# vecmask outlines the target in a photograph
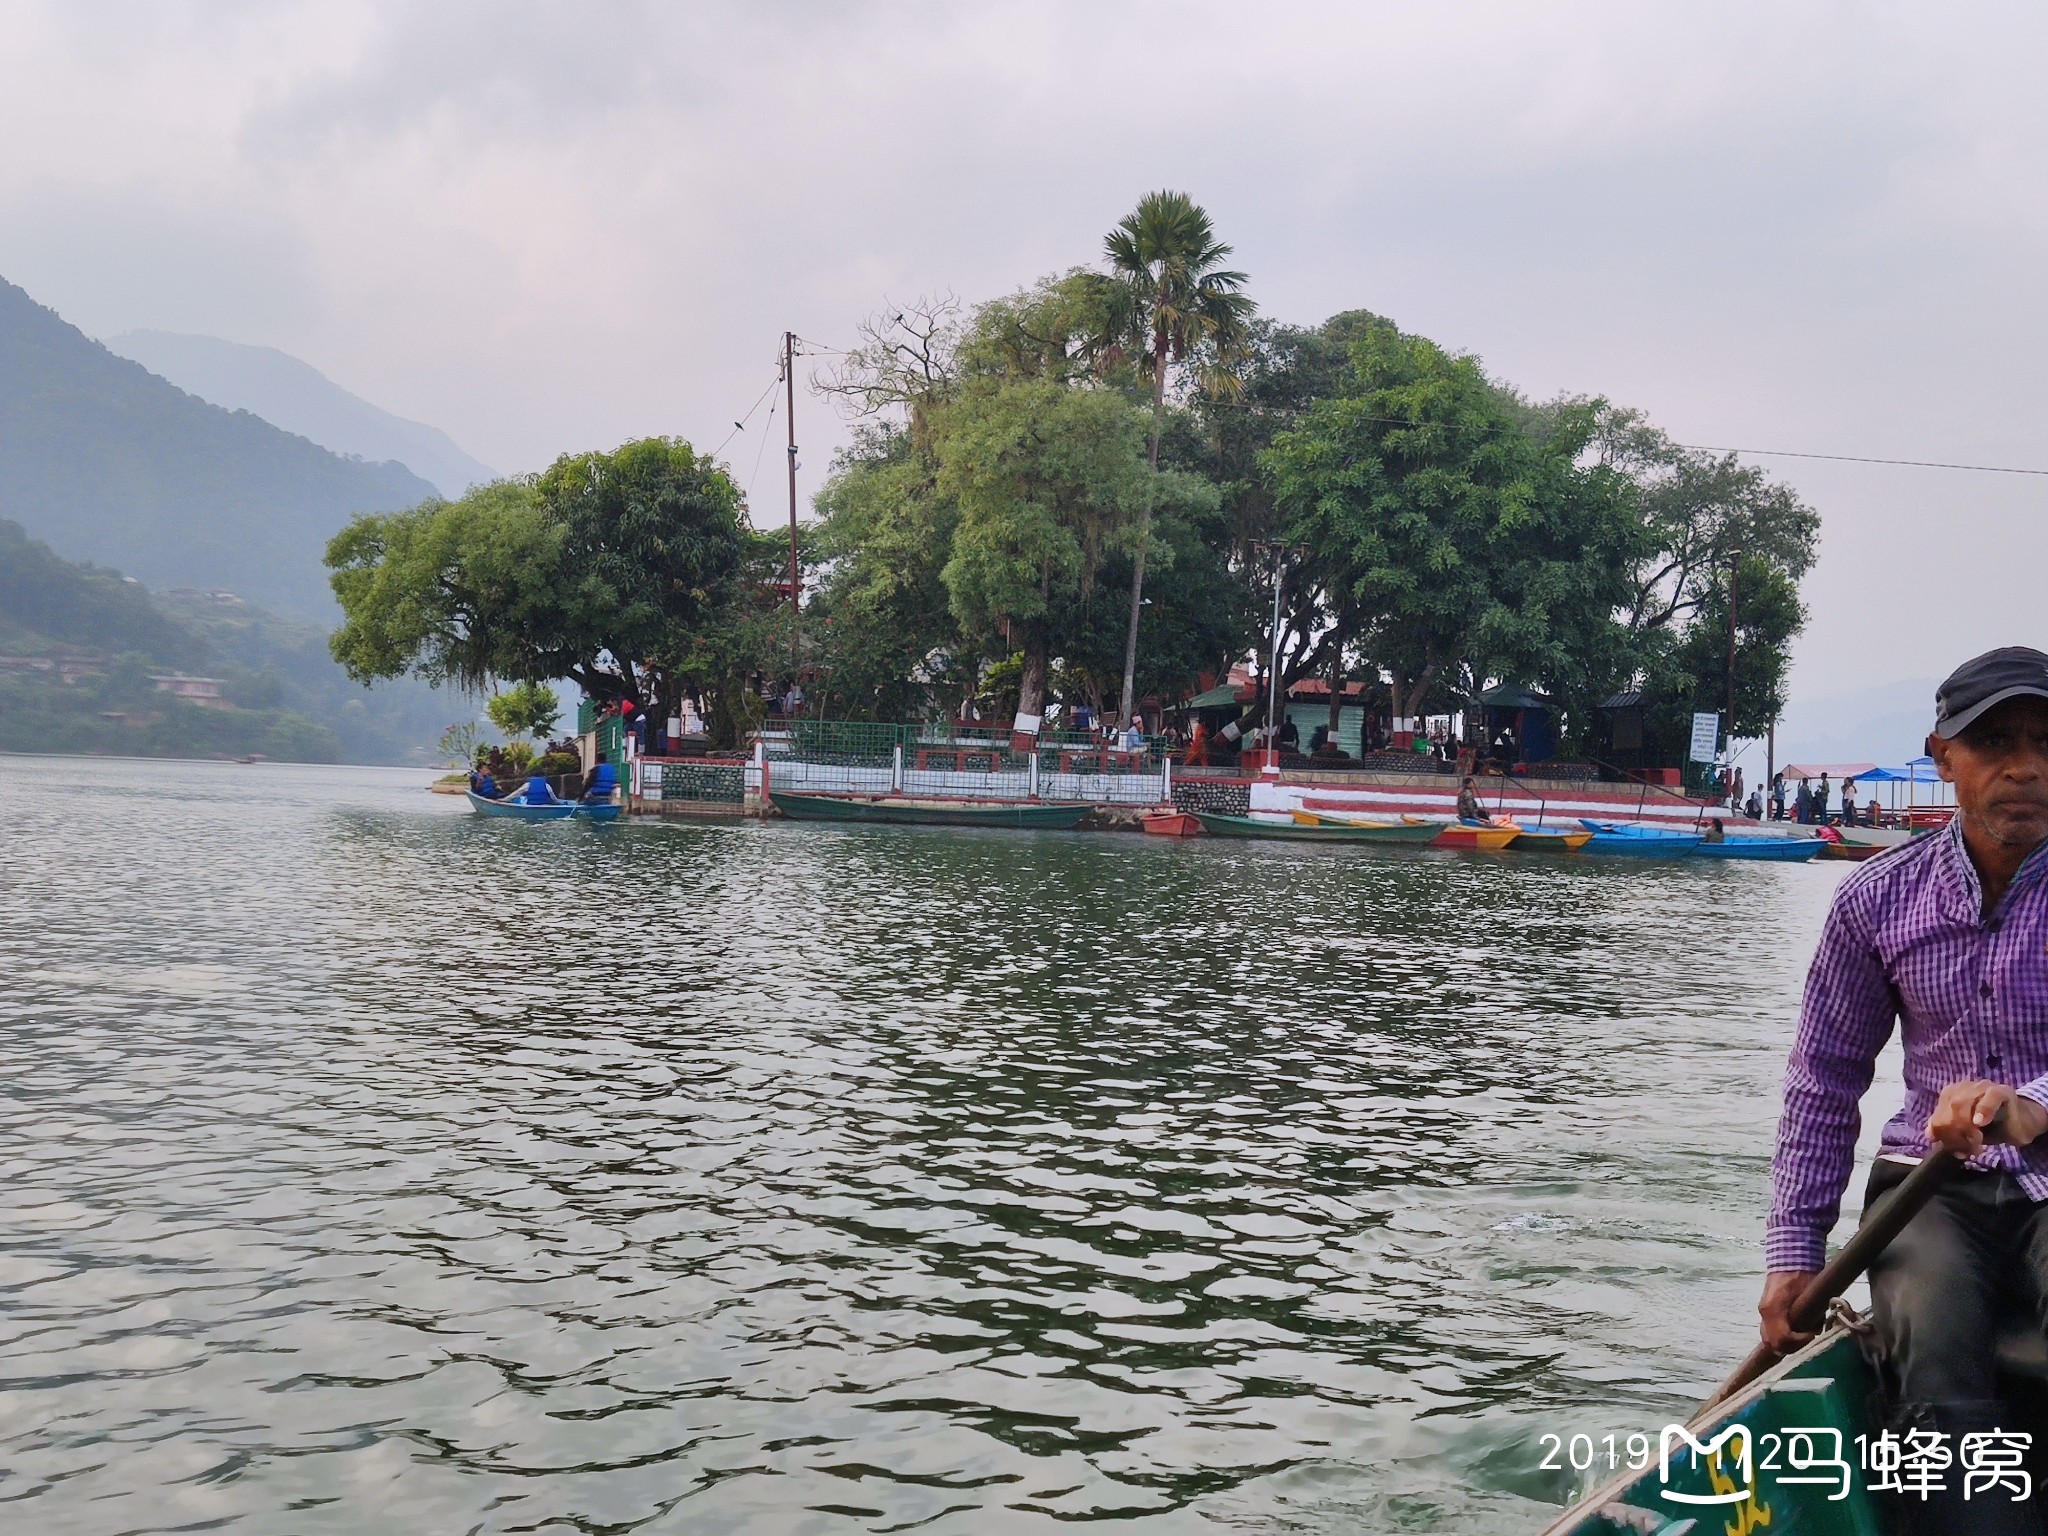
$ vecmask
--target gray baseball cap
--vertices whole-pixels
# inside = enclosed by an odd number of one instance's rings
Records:
[[[2010,698],[2031,695],[2048,701],[2048,654],[2028,647],[2006,647],[1989,651],[1962,664],[1937,688],[1935,734],[1944,739],[1955,739],[1987,711]]]

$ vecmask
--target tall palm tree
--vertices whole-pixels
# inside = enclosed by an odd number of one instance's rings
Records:
[[[1229,367],[1242,352],[1255,303],[1241,291],[1247,275],[1221,267],[1233,248],[1216,240],[1209,214],[1182,192],[1160,191],[1146,195],[1104,240],[1110,267],[1112,329],[1117,339],[1136,343],[1141,373],[1149,373],[1154,398],[1148,462],[1156,475],[1169,365],[1196,355],[1202,384],[1214,392],[1234,394],[1237,381]],[[1125,725],[1133,719],[1135,707],[1135,663],[1153,492],[1148,485],[1135,556],[1120,709]]]

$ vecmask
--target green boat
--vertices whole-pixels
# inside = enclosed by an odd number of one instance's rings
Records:
[[[1901,1463],[1904,1442],[1887,1422],[1881,1351],[1867,1319],[1838,1297],[1959,1164],[1937,1151],[1875,1209],[1803,1293],[1793,1312],[1803,1328],[1817,1330],[1812,1344],[1780,1360],[1760,1345],[1686,1424],[1648,1425],[1627,1437],[1543,1436],[1548,1465],[1616,1473],[1543,1529],[1541,1536],[1750,1536],[1904,1536],[1913,1530],[1915,1460]],[[2000,1427],[2033,1442],[2016,1448],[2003,1480],[1987,1484],[1980,1458],[1976,1496],[2012,1498],[2044,1472],[2039,1458],[2048,1425],[2048,1338],[2032,1317],[2008,1317],[1997,1341],[2000,1396],[2010,1415]],[[1961,1482],[1965,1469],[1959,1456],[1931,1476]]]
[[[1071,829],[1093,808],[1087,804],[1049,804],[1045,803],[918,799],[895,796],[861,796],[795,793],[770,789],[769,799],[779,812],[795,820],[846,822],[869,821],[909,824],[1019,828]]]
[[[1342,823],[1319,817],[1313,825],[1299,820],[1271,821],[1196,810],[1195,814],[1208,834],[1237,838],[1271,838],[1316,842],[1401,844],[1420,847],[1432,843],[1443,830],[1441,823],[1398,823],[1376,824]]]

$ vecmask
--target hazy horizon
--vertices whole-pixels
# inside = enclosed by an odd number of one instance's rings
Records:
[[[1178,186],[1209,207],[1268,316],[1301,324],[1364,306],[1461,350],[1534,397],[1584,392],[1640,407],[1683,442],[2045,468],[2032,357],[2048,321],[2031,274],[2048,233],[2039,175],[2044,107],[2026,71],[2048,22],[2015,6],[1951,13],[1736,7],[1315,7],[1253,16],[1219,5],[703,8],[438,5],[75,7],[16,0],[0,39],[11,88],[0,100],[0,272],[95,337],[155,328],[278,348],[388,412],[441,429],[479,459],[514,470],[655,431],[715,446],[770,383],[782,330],[837,348],[882,304],[946,290],[971,303],[1098,257],[1102,233],[1148,189]],[[2048,551],[2040,478],[1757,457],[1823,513],[1823,544],[1794,675],[1794,700],[1929,675],[1995,643],[2037,642],[2026,574]],[[799,394],[803,496],[815,492],[846,429],[824,401]],[[724,453],[743,485],[754,480],[763,416]],[[778,477],[763,469],[753,495],[762,521],[785,516]]]

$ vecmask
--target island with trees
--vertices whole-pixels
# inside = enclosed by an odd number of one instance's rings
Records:
[[[351,522],[326,556],[344,618],[332,654],[359,682],[410,674],[475,690],[570,680],[598,710],[624,702],[658,722],[688,712],[716,747],[739,746],[779,707],[828,721],[990,720],[1029,736],[1057,721],[1151,722],[1240,672],[1278,670],[1231,701],[1245,730],[1262,724],[1268,695],[1319,685],[1334,726],[1345,702],[1389,724],[1480,712],[1489,698],[1536,696],[1550,702],[1556,753],[1591,760],[1606,750],[1602,704],[1633,698],[1643,754],[1680,758],[1696,711],[1720,711],[1727,739],[1761,737],[1783,712],[1789,645],[1806,620],[1798,584],[1815,559],[1819,517],[1793,490],[1731,456],[1682,446],[1636,411],[1595,395],[1533,401],[1481,364],[1362,308],[1304,327],[1264,317],[1205,211],[1181,193],[1153,193],[1107,234],[1099,260],[976,304],[944,296],[886,309],[859,324],[857,343],[812,383],[852,424],[799,539],[801,606],[789,603],[786,536],[757,529],[728,466],[676,437],[563,456],[544,472]]]

